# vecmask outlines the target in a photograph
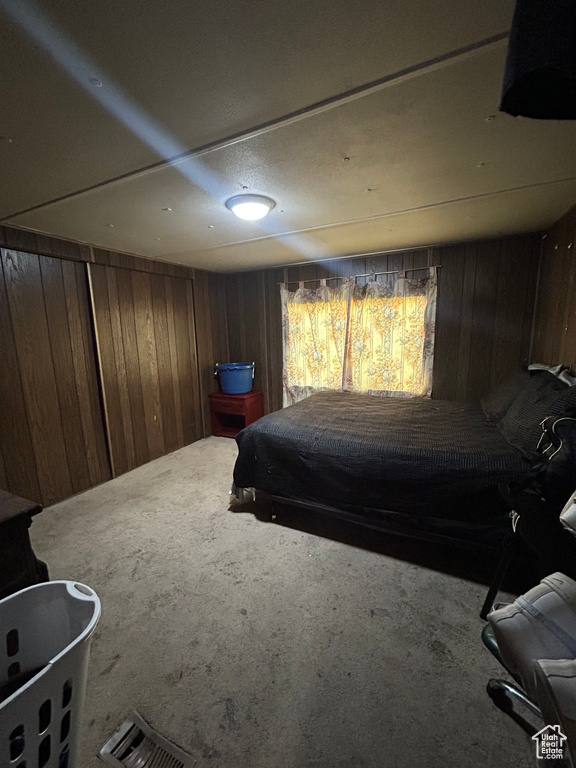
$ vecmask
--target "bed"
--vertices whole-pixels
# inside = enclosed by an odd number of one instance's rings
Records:
[[[321,391],[294,405],[268,415],[242,430],[237,437],[239,452],[234,471],[234,483],[238,497],[246,497],[242,489],[250,489],[257,502],[268,507],[281,504],[339,516],[366,525],[424,538],[472,541],[497,546],[504,531],[509,530],[508,509],[498,491],[498,485],[524,476],[535,458],[542,418],[567,414],[576,408],[576,387],[559,377],[559,370],[518,370],[479,403],[461,403],[420,398],[385,398],[339,391]]]

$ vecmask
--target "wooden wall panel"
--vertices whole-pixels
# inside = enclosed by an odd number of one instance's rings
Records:
[[[135,466],[140,466],[148,460],[148,449],[146,433],[144,400],[143,400],[137,342],[132,273],[125,269],[106,270],[108,283],[117,285],[117,304],[111,305],[115,321],[115,329],[111,329],[120,396],[122,405],[121,417],[124,431],[118,429],[110,433],[110,441],[114,440],[120,447],[125,444],[126,458],[120,453],[114,453],[120,463],[114,470],[120,474]],[[101,271],[89,267],[93,278]],[[109,381],[110,395],[114,393],[113,383]],[[97,325],[97,339],[100,333],[100,323]],[[119,424],[117,414],[113,422]]]
[[[15,338],[8,303],[3,263],[4,259],[0,257],[0,335],[2,347],[2,358],[0,366],[0,443],[3,457],[4,477],[2,488],[23,497],[41,503],[42,499],[37,473],[36,462],[23,392]]]
[[[282,280],[282,270],[259,270],[259,271],[239,273],[226,276],[226,296],[229,316],[233,318],[228,329],[231,362],[255,362],[254,388],[264,391],[264,407],[266,413],[277,408],[271,408],[277,389],[281,397],[281,388],[273,387],[274,379],[271,370],[280,358],[278,351],[282,344],[280,322],[269,324],[268,320],[277,314],[271,303],[277,295],[277,311],[280,312],[278,280]]]
[[[184,445],[203,437],[198,368],[195,337],[191,334],[190,320],[193,316],[194,309],[192,299],[191,287],[187,281],[171,278],[174,314],[175,343],[177,352],[177,366],[174,370],[174,374],[180,385],[180,391]]]
[[[282,343],[283,345],[281,322],[269,323],[268,318],[272,317],[281,318],[281,303],[278,283],[282,280],[282,269],[270,269],[263,275],[264,283],[263,289],[265,297],[264,316],[264,322],[266,326],[266,336],[264,340],[265,363],[266,373],[263,377],[265,389],[265,407],[267,412],[273,412],[282,408],[283,393],[282,388]]]
[[[64,284],[63,267],[74,269],[74,263],[64,263],[58,259],[40,258],[41,277],[44,290],[49,294],[50,298],[45,307],[53,361],[55,371],[66,370],[75,374],[66,376],[55,376],[55,381],[61,413],[60,415],[68,463],[70,468],[71,488],[76,492],[92,485],[88,457],[83,438],[83,430],[78,430],[78,424],[82,422],[82,409],[79,402],[86,402],[86,391],[82,392],[84,397],[79,398],[70,329],[68,318],[68,309]],[[78,316],[77,308],[73,315]]]
[[[176,422],[177,418],[173,383],[179,380],[173,375],[172,358],[170,347],[168,331],[168,316],[166,291],[164,278],[151,280],[152,314],[156,357],[158,373],[158,399],[161,404],[162,417],[163,447],[164,453],[170,453],[176,449],[185,442],[178,443]],[[182,415],[181,410],[178,416],[182,427]],[[191,376],[191,382],[195,378]]]
[[[134,313],[136,328],[136,340],[140,374],[140,384],[144,406],[145,422],[149,460],[156,458],[166,453],[163,430],[164,409],[169,409],[170,403],[163,404],[161,400],[159,382],[160,374],[156,352],[156,332],[152,309],[151,284],[153,279],[144,273],[132,273]],[[106,387],[106,378],[104,378],[104,387]]]
[[[215,364],[230,361],[227,315],[226,275],[196,270],[194,282],[194,299],[200,392],[202,411],[203,436],[212,435],[209,402],[209,394],[218,390],[218,384],[214,377]],[[234,334],[235,328],[229,329]]]
[[[539,257],[540,241],[527,239],[525,246],[527,253],[532,248],[532,268],[525,267],[520,257],[516,258],[512,240],[504,240],[501,244],[498,273],[498,284],[494,319],[490,373],[490,383],[491,387],[503,379],[510,371],[509,355],[511,350],[519,350],[520,361],[530,361],[530,341]]]
[[[4,460],[2,445],[0,443],[0,488],[6,488],[8,485],[8,480],[7,469]]]
[[[96,334],[113,472],[116,476],[192,442],[202,436],[197,365],[192,284],[189,280],[159,274],[91,264],[89,268]]]
[[[476,392],[483,394],[490,389],[491,381],[491,366],[494,347],[494,327],[499,283],[500,241],[490,241],[478,245],[477,258],[472,298],[472,329],[470,344],[470,357],[473,362],[472,381],[468,381],[466,394],[474,390],[473,399]]]
[[[467,401],[477,400],[494,384],[528,360],[531,329],[531,309],[534,299],[540,239],[536,234],[518,237],[306,264],[284,268],[226,275],[226,293],[230,358],[234,360],[254,360],[256,364],[256,386],[264,389],[266,412],[281,408],[282,347],[280,303],[278,282],[285,281],[293,291],[298,281],[305,280],[307,287],[317,287],[321,278],[414,269],[440,264],[433,386],[433,398]],[[371,278],[367,277],[357,280],[362,284]]]
[[[8,364],[2,374],[3,394],[0,407],[2,453],[5,467],[6,489],[46,505],[108,479],[111,475],[104,439],[104,429],[98,390],[94,387],[95,363],[93,346],[86,343],[87,301],[87,283],[84,266],[16,251],[2,250],[3,281],[2,314],[3,344]]]
[[[178,361],[178,344],[176,332],[176,321],[174,307],[174,298],[171,280],[164,280],[165,285],[166,299],[166,321],[170,360],[174,360]],[[176,445],[185,445],[184,430],[184,417],[183,400],[180,390],[180,381],[181,375],[177,377],[172,376],[171,380],[172,391],[174,402],[174,412],[175,416],[174,423]],[[184,409],[186,404],[186,399],[184,396]]]
[[[43,255],[83,262],[91,261],[92,255],[91,247],[87,244],[55,238],[42,234],[3,225],[0,229],[0,246],[21,251],[25,251],[39,255]]]
[[[43,502],[50,503],[74,493],[66,451],[65,435],[50,342],[50,332],[47,321],[40,267],[40,257],[34,255],[12,251],[3,251],[3,260],[7,292],[17,349],[21,377]]]
[[[576,207],[568,212],[549,232],[544,240],[535,310],[533,342],[531,355],[533,359],[550,364],[562,363],[571,367],[576,373]]]
[[[529,362],[532,306],[534,301],[540,239],[538,235],[529,235],[477,243],[471,243],[434,249],[434,259],[443,265],[440,272],[433,396],[437,398],[466,401],[476,400],[520,365]]]
[[[457,399],[460,342],[461,338],[469,345],[471,340],[462,331],[461,325],[462,311],[462,296],[465,262],[457,245],[442,249],[439,274],[433,375],[433,396],[442,399]],[[465,390],[468,378],[466,374],[464,382],[460,381],[460,388]]]
[[[468,396],[468,387],[471,370],[475,364],[472,351],[472,342],[474,334],[473,300],[478,256],[478,247],[476,243],[469,243],[464,246],[464,251],[459,254],[463,269],[462,286],[462,291],[460,307],[460,315],[456,323],[459,330],[457,342],[458,356],[456,367],[457,372],[456,377],[454,396],[456,400],[465,401]],[[438,375],[441,375],[442,368],[438,363],[440,356],[436,362]],[[444,254],[437,256],[442,259]]]

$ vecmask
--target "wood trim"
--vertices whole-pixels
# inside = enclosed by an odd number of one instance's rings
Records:
[[[117,266],[127,268],[132,270],[174,276],[193,280],[195,275],[194,268],[180,264],[147,258],[134,254],[106,250],[97,246],[66,239],[58,238],[24,229],[5,226],[0,226],[0,247],[46,256],[50,256],[75,261],[100,264],[107,266]]]
[[[102,356],[100,339],[95,311],[93,280],[90,262],[86,266],[88,279],[92,325],[94,329],[95,343],[97,364],[102,394],[102,400],[104,416],[104,424],[112,474],[113,478],[117,476],[114,454],[110,433],[110,420],[108,410],[106,388],[102,373]]]

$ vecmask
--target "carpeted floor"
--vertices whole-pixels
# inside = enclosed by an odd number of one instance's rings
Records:
[[[93,587],[102,599],[103,613],[92,648],[83,734],[83,768],[100,766],[95,753],[127,714],[136,708],[152,725],[194,755],[199,768],[382,768],[483,768],[489,765],[516,767],[532,765],[535,753],[528,737],[492,706],[484,691],[487,679],[504,673],[480,643],[482,624],[477,615],[486,589],[483,585],[392,557],[228,511],[228,494],[236,449],[233,439],[208,438],[50,508],[36,519],[30,531],[36,553],[49,564],[51,577],[76,579]],[[410,540],[401,544],[409,552]]]

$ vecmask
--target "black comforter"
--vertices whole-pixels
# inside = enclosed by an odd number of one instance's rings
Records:
[[[464,404],[438,400],[385,398],[334,391],[316,393],[302,402],[266,416],[243,430],[238,436],[239,456],[233,473],[236,486],[254,488],[271,494],[344,508],[390,510],[414,515],[457,520],[470,520],[501,513],[497,484],[523,475],[529,467],[529,461],[505,440],[496,427],[487,423],[479,404]]]

